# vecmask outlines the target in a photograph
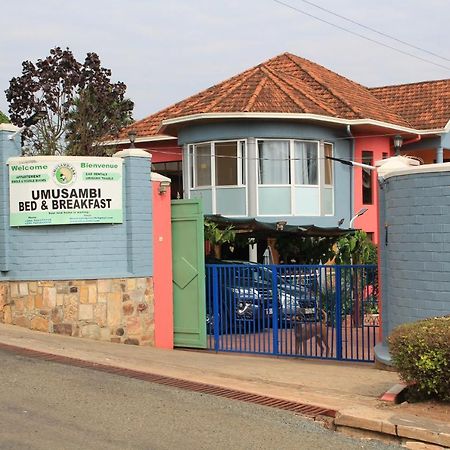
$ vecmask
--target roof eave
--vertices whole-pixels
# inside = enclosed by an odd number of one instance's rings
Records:
[[[179,128],[180,125],[190,122],[205,120],[230,119],[268,119],[301,120],[309,120],[333,124],[348,125],[352,126],[361,125],[369,125],[386,128],[401,132],[420,135],[437,134],[445,133],[450,131],[450,120],[444,128],[440,129],[430,129],[422,130],[367,118],[361,119],[348,119],[305,113],[279,113],[257,112],[234,112],[232,113],[203,113],[195,114],[173,118],[163,120],[159,132],[165,132]]]
[[[135,143],[154,142],[158,141],[173,140],[177,140],[177,137],[161,134],[156,135],[152,135],[142,136],[136,138]],[[130,142],[129,138],[121,138],[123,139],[118,139],[100,142],[100,143],[96,144],[100,146],[114,145],[129,144]]]

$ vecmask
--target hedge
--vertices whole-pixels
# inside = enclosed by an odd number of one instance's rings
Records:
[[[416,392],[424,397],[430,397],[445,401],[450,401],[450,316],[437,317],[401,325],[394,330],[388,339],[393,362],[403,380],[411,385]]]

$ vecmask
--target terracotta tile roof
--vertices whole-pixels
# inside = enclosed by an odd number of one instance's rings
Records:
[[[450,119],[450,79],[445,80],[429,81],[416,83],[370,88],[370,91],[391,109],[406,119],[414,128],[421,129],[435,129],[444,128]]]
[[[383,95],[383,88],[369,89],[310,61],[291,54],[285,53],[256,66],[135,123],[121,132],[119,138],[126,138],[130,127],[137,132],[138,137],[157,136],[162,120],[201,113],[253,112],[270,113],[306,113],[345,119],[370,119],[406,127],[411,127],[405,112],[408,108],[390,107],[389,94]],[[429,124],[424,120],[420,124],[429,129]]]

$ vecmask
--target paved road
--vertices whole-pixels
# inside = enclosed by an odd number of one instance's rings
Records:
[[[220,398],[165,387],[146,382],[109,374],[24,357],[0,351],[0,449],[59,449],[181,449],[185,450],[196,449],[316,449],[384,449],[395,448],[378,443],[355,440],[326,430],[314,423],[289,413]]]

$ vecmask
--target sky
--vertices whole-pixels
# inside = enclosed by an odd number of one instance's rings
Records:
[[[271,0],[96,0],[71,2],[67,0],[23,0],[16,2],[3,0],[0,9],[0,110],[7,113],[8,106],[4,92],[13,76],[21,76],[21,61],[44,59],[54,46],[69,47],[79,61],[83,61],[87,52],[97,52],[104,67],[111,68],[113,81],[123,81],[127,86],[127,96],[135,102],[134,118],[138,120],[281,53],[289,52],[311,60],[366,86],[375,86],[450,78],[450,26],[450,0],[310,0],[315,4],[367,26],[432,52],[447,59],[438,58],[393,41],[331,15],[300,0],[282,0],[287,4],[335,24],[446,67],[439,67],[347,33]]]

